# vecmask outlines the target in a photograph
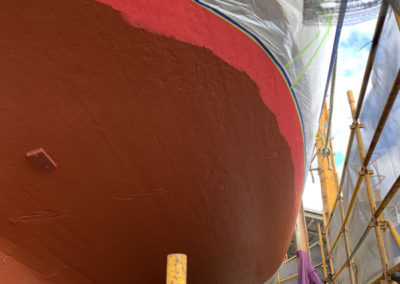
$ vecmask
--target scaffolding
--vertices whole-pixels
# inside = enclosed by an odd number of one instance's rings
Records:
[[[309,170],[318,172],[320,178],[323,209],[324,231],[320,235],[320,241],[322,264],[324,274],[321,278],[326,283],[392,283],[392,275],[400,270],[400,260],[392,264],[388,255],[395,249],[400,249],[400,237],[395,227],[385,214],[385,210],[393,200],[400,187],[400,174],[396,173],[397,177],[387,190],[386,195],[382,198],[380,189],[375,189],[376,185],[380,185],[382,179],[378,167],[373,165],[376,149],[388,120],[400,89],[400,70],[398,70],[391,87],[389,94],[381,94],[386,100],[375,122],[368,125],[360,122],[360,118],[366,97],[367,89],[385,22],[387,18],[388,10],[396,16],[397,25],[400,23],[398,15],[390,9],[387,3],[383,1],[381,6],[359,95],[356,103],[352,91],[348,91],[347,95],[352,121],[347,149],[340,181],[337,177],[331,140],[326,135],[329,113],[325,104],[322,113],[315,143],[318,168]],[[277,283],[287,283],[296,277],[297,273],[286,275],[282,280],[282,272],[296,268],[291,262],[297,260],[293,257],[284,261],[279,271]],[[379,256],[380,273],[375,271],[376,261],[372,266],[373,256]],[[367,127],[372,130],[373,135],[366,141],[363,130]],[[379,180],[375,185],[372,180]],[[323,237],[325,238],[325,251]],[[292,265],[291,269],[287,268]]]

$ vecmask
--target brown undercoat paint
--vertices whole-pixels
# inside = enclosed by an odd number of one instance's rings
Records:
[[[293,197],[293,168],[288,144],[279,132],[275,117],[262,101],[256,84],[244,73],[227,64],[207,49],[185,43],[126,24],[118,12],[103,4],[78,0],[2,1],[0,8],[0,131],[0,230],[2,239],[0,250],[41,275],[44,281],[58,283],[163,283],[165,279],[166,254],[176,252],[188,255],[188,283],[262,283],[275,271],[283,256],[275,247],[287,233],[283,204]],[[38,172],[23,155],[27,152],[40,146],[57,162],[58,168],[47,172]]]

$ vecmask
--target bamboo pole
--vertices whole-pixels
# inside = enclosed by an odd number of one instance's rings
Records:
[[[348,234],[348,230],[347,226],[344,226],[343,229],[344,238],[345,246],[346,256],[349,261],[347,262],[349,275],[350,282],[353,284],[355,284],[355,281],[352,269],[352,263],[353,263],[352,259],[350,259],[351,252],[350,251],[350,247]],[[340,202],[342,222],[344,219],[344,213],[343,202],[341,198]]]
[[[359,191],[361,187],[362,177],[364,175],[360,174],[357,181],[356,186],[352,195],[351,200],[343,220],[341,228],[337,236],[336,237],[334,242],[330,250],[330,252],[331,254],[333,250],[337,244],[341,236],[344,231],[348,221],[351,213],[354,207],[357,196]]]
[[[318,222],[318,226],[319,244],[321,252],[322,265],[324,274],[324,279],[326,280],[328,276],[327,271],[327,267],[325,259],[324,245],[323,242],[322,234],[320,225]]]
[[[345,159],[344,164],[343,162],[343,167],[341,176],[341,180],[339,186],[339,190],[335,199],[335,203],[334,203],[332,211],[329,216],[325,226],[326,228],[327,229],[328,229],[333,216],[334,210],[335,210],[338,203],[338,197],[339,199],[341,195],[344,182],[349,156],[350,158],[351,147],[354,139],[355,133],[354,129],[352,128],[351,130],[349,139],[346,152]]]
[[[351,252],[350,252],[349,231],[348,227],[345,224],[343,227],[344,240],[345,244],[345,249],[347,258],[349,259],[348,268],[349,277],[351,284],[355,284],[356,282],[355,281],[353,272],[352,267],[353,261],[350,257]],[[336,189],[338,186],[338,181],[337,177],[336,168],[333,156],[333,149],[331,144],[331,150],[332,148],[331,155],[327,157],[329,158],[327,159],[331,159],[332,170],[334,177],[334,183],[333,183]],[[339,202],[340,205],[341,219],[343,223],[345,217],[344,215],[344,211],[343,200],[341,196]]]
[[[366,66],[362,83],[355,113],[356,120],[358,119],[365,96],[369,80],[376,54],[381,35],[387,12],[388,8],[388,4],[384,0],[381,5],[380,11],[378,16],[374,34],[369,55]],[[342,190],[349,157],[355,134],[355,130],[352,128],[350,135],[348,143],[344,162],[341,176],[341,180],[339,186],[339,190],[336,196],[340,197]],[[336,198],[333,208],[325,225],[326,232],[329,227],[333,214],[334,210],[338,204],[338,200]]]
[[[329,254],[330,248],[329,235],[327,231],[325,231],[325,238],[328,254],[329,263],[330,273],[332,276],[335,275],[335,271],[333,263],[333,258],[332,254]],[[333,284],[336,284],[336,280],[334,278],[333,280]]]
[[[282,262],[282,265],[287,263],[296,258],[298,256],[295,255],[287,259]]]
[[[366,230],[364,232],[362,236],[358,242],[352,253],[348,256],[346,261],[345,262],[339,270],[335,276],[335,278],[339,276],[339,274],[344,270],[341,268],[344,268],[349,265],[352,265],[352,261],[353,257],[360,247],[362,243],[366,237],[368,233],[371,226],[368,226]],[[358,279],[357,281],[354,283],[358,283]]]
[[[375,58],[383,28],[388,8],[388,4],[386,1],[382,1],[380,11],[378,16],[375,30],[371,45],[370,51],[366,66],[362,84],[357,104],[354,115],[355,120],[358,120],[361,110],[362,105],[365,97],[372,68]]]
[[[334,182],[336,181],[333,171],[329,170],[329,163],[327,158],[322,155],[322,149],[324,148],[325,144],[324,138],[325,134],[325,130],[324,125],[328,119],[328,112],[326,104],[324,104],[323,111],[319,123],[318,132],[316,142],[316,149],[319,172],[318,172],[320,179],[321,188],[321,192],[323,207],[323,219],[326,245],[328,253],[329,266],[331,275],[335,274],[334,273],[333,258],[329,251],[331,251],[330,241],[327,223],[328,225],[329,216],[331,216],[334,209],[336,200],[337,192],[337,186],[334,186]],[[333,147],[329,141],[331,149]],[[330,156],[333,156],[332,152]],[[332,164],[334,164],[332,158]],[[336,283],[335,279],[333,282]]]
[[[310,245],[309,249],[310,247],[310,250],[314,247],[321,244],[320,243],[318,240],[317,242],[316,242],[311,245]],[[319,223],[318,224],[319,226]]]
[[[391,275],[399,271],[400,271],[400,263],[397,263],[397,264],[390,268],[388,272],[390,275]]]
[[[349,263],[349,259],[352,259],[353,257],[356,253],[365,239],[369,231],[373,226],[371,220],[371,222],[367,227],[359,240],[353,251],[351,255],[343,266]],[[400,249],[400,236],[397,231],[394,227],[389,220],[385,220],[386,224],[393,237],[398,248]],[[391,271],[389,268],[388,274],[390,275],[393,274],[389,272]],[[379,278],[380,281],[381,277],[380,275],[377,279]]]
[[[392,267],[388,270],[388,274],[391,275],[399,271],[400,271],[400,263],[398,263]],[[378,277],[371,282],[369,283],[372,284],[376,284],[380,283],[380,282],[384,277],[383,275],[379,275]]]
[[[398,72],[396,79],[381,116],[376,130],[367,153],[364,158],[362,163],[362,167],[366,168],[372,156],[374,150],[376,146],[382,132],[385,124],[390,113],[392,107],[397,96],[397,94],[400,88],[400,72]],[[361,172],[357,180],[356,186],[350,201],[350,203],[344,219],[341,232],[343,231],[349,219],[352,210],[355,204],[358,192],[359,192],[364,175],[365,176],[370,172]],[[341,233],[338,234],[331,249],[333,250],[339,240]],[[356,135],[357,133],[357,127],[358,129],[362,126],[356,122],[354,122],[352,128],[352,129],[356,129]],[[397,192],[398,188],[394,188],[393,193],[391,192],[393,195]],[[387,200],[384,202],[389,202],[391,199]],[[380,211],[376,218],[380,215],[381,211]],[[389,196],[388,199],[394,196]],[[400,187],[400,181],[398,185]]]
[[[347,264],[348,265],[348,269],[349,277],[351,284],[355,284],[354,273],[353,275],[352,266],[353,262],[352,259],[349,259],[351,254],[350,249],[349,234],[349,230],[345,223],[344,222],[345,216],[344,211],[343,200],[341,196],[339,199],[340,212],[341,214],[341,219],[343,224],[342,229],[345,246],[346,256],[349,261]],[[331,164],[333,168],[333,172],[336,178],[336,172],[335,164],[333,158],[332,159]],[[337,182],[333,184],[337,187]],[[330,158],[332,157],[327,157]],[[336,179],[334,180],[337,181]]]
[[[186,284],[187,262],[187,256],[184,254],[169,254],[167,257],[167,278],[166,283],[169,284]]]
[[[400,29],[400,17],[398,13],[394,10],[395,17],[398,27],[399,31]]]
[[[361,245],[366,238],[368,234],[368,233],[373,226],[371,223],[373,222],[371,221],[370,223],[364,231],[361,237],[357,243],[354,249],[353,250],[352,254],[351,254],[349,259],[346,261],[350,261],[348,260],[353,258],[353,257],[361,246]]]
[[[294,278],[298,276],[297,272],[296,274],[294,274],[288,277],[281,280],[280,279],[281,282],[279,283],[283,283]]]
[[[397,95],[400,89],[400,69],[399,69],[386,102],[379,120],[369,147],[367,152],[364,157],[362,166],[367,167],[377,144],[381,135],[395,101],[396,101]]]
[[[386,281],[389,281],[387,273],[388,269],[388,260],[384,244],[381,228],[376,224],[378,224],[377,220],[374,216],[376,209],[375,199],[372,187],[371,179],[369,174],[368,165],[369,161],[367,161],[362,138],[360,128],[358,123],[356,114],[355,103],[352,91],[348,91],[347,93],[351,111],[353,118],[353,123],[356,127],[355,131],[356,133],[356,137],[360,158],[361,161],[364,161],[362,170],[364,173],[364,179],[366,186],[371,213],[373,217],[373,221],[381,262],[384,276]],[[374,134],[374,138],[379,139],[379,134],[376,138]],[[369,147],[369,150],[375,147]],[[400,79],[399,75],[398,77],[399,81]],[[371,146],[373,143],[371,141]]]
[[[385,259],[387,263],[386,251],[384,245],[382,233],[379,227],[383,222],[381,214],[387,205],[397,192],[400,186],[400,177],[398,177],[377,210],[368,169],[367,167],[384,128],[385,124],[387,120],[400,88],[400,70],[399,70],[386,103],[384,107],[366,155],[364,149],[360,130],[360,126],[356,120],[355,122],[355,114],[354,99],[351,91],[348,92],[348,97],[353,117],[353,127],[356,131],[357,142],[360,150],[360,158],[362,161],[362,170],[359,175],[355,189],[352,195],[351,200],[342,225],[342,229],[337,236],[330,252],[331,254],[337,243],[349,219],[349,218],[357,197],[363,177],[366,183],[372,218],[371,223],[374,227],[377,234],[378,248],[379,248],[382,265],[384,265]],[[369,230],[369,225],[357,244],[355,249],[351,255],[350,259],[348,258],[344,265],[346,264],[350,265],[351,258],[364,240]]]
[[[298,276],[298,273],[296,273],[292,275],[285,278],[281,280],[277,280],[281,282],[278,283],[283,283],[294,278]],[[312,267],[317,268],[323,266],[323,263],[320,263],[315,265]]]
[[[394,227],[390,221],[391,220],[386,220],[386,223],[391,233],[396,244],[398,248],[399,250],[400,248],[400,237],[397,231]]]
[[[319,263],[315,265],[314,268],[318,268],[323,266],[323,263]]]
[[[336,279],[341,273],[345,268],[347,264],[347,262],[345,262],[336,273],[333,277],[333,279]]]
[[[376,219],[378,219],[382,212],[393,197],[394,195],[397,191],[399,186],[400,180],[400,176],[399,176],[394,183],[389,191],[386,195],[379,208],[376,210],[374,215]],[[374,221],[372,219],[370,223],[364,231],[362,235],[354,248],[351,254],[348,258],[346,262],[347,265],[350,261],[356,253],[365,239],[369,231],[373,226],[372,222]],[[385,220],[386,224],[394,239],[399,249],[400,249],[400,237],[399,235],[389,220]]]
[[[328,160],[329,156],[325,156],[322,152],[325,147],[325,145],[329,145],[329,148],[332,148],[330,141],[324,141],[325,133],[325,128],[324,126],[328,120],[328,112],[326,103],[325,102],[319,123],[318,131],[316,141],[316,148],[318,167],[319,171],[318,172],[320,180],[321,188],[321,193],[323,205],[323,213],[324,223],[326,224],[330,214],[334,209],[334,205],[336,201],[337,191],[337,186],[335,186],[335,178],[332,170],[329,170],[329,166],[330,164]]]
[[[386,195],[378,208],[375,213],[375,218],[378,218],[389,203],[395,195],[399,189],[400,187],[400,175],[399,175],[389,191]]]
[[[338,199],[336,198],[338,190],[338,181],[334,159],[333,149],[331,141],[321,141],[325,131],[324,125],[329,115],[325,103],[322,113],[318,130],[318,134],[316,144],[318,159],[318,164],[321,187],[321,193],[323,201],[323,213],[325,223],[330,213],[332,212],[334,204]],[[346,256],[349,257],[350,253],[350,248],[348,234],[348,229],[344,224],[343,228],[345,245]],[[354,276],[352,270],[351,262],[348,266],[349,277],[351,284],[355,284]],[[342,222],[344,218],[344,212],[342,198],[339,200]],[[336,245],[339,238],[337,238],[334,243],[333,247],[328,249],[328,257],[332,258],[332,253],[333,249]],[[323,147],[328,147],[330,151],[329,155],[323,155],[322,151]]]

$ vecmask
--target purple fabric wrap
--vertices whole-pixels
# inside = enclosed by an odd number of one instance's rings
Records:
[[[312,264],[309,256],[307,252],[301,250],[297,250],[296,253],[299,262],[298,273],[298,284],[322,284],[322,282],[319,277],[316,270],[315,269]]]

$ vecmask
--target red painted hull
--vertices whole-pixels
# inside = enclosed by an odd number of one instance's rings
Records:
[[[1,250],[21,264],[8,266],[15,277],[8,283],[46,283],[163,283],[165,276],[165,262],[167,253],[182,252],[188,255],[188,283],[264,283],[280,265],[290,239],[302,184],[304,154],[297,114],[287,86],[278,70],[262,49],[235,27],[191,1],[132,1],[129,5],[121,1],[96,2],[51,0],[25,1],[4,1],[0,6],[1,55],[0,60],[1,111],[0,176],[2,200],[0,208]],[[38,172],[23,154],[42,146],[59,166],[51,171]]]

